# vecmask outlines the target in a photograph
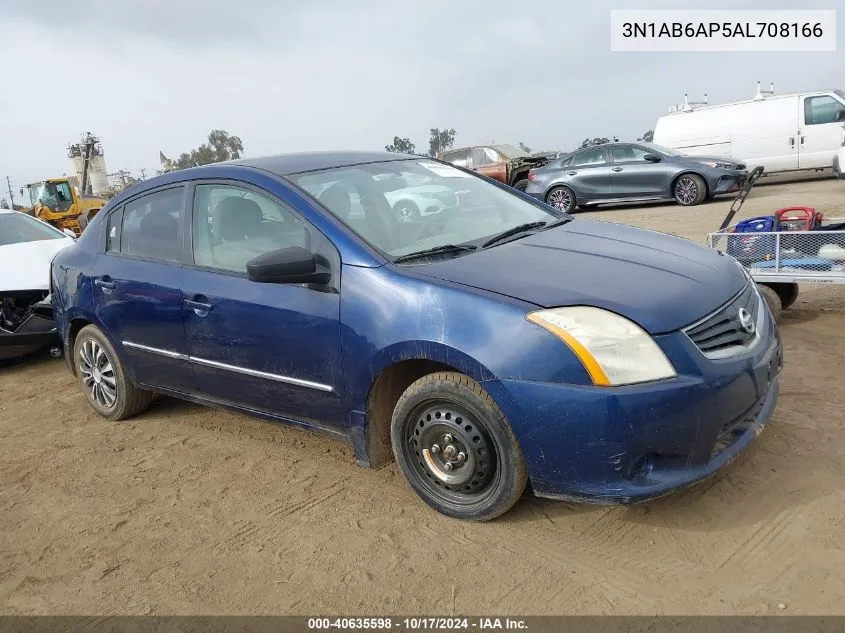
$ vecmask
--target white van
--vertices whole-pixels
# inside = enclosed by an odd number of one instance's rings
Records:
[[[744,162],[751,169],[762,164],[765,173],[832,168],[837,153],[845,141],[845,94],[841,89],[779,95],[761,93],[758,86],[757,94],[753,99],[717,105],[685,105],[660,117],[654,129],[653,142],[693,155],[723,156]]]

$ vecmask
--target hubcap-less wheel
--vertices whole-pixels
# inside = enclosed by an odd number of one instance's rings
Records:
[[[559,211],[568,212],[573,205],[572,195],[570,193],[567,189],[555,189],[548,195],[548,199],[547,201],[549,205],[559,210]]]
[[[485,428],[468,414],[449,404],[443,403],[421,407],[406,423],[404,445],[409,462],[415,463],[414,477],[433,495],[451,503],[464,504],[475,503],[489,491],[497,476],[497,454],[493,443]]]
[[[108,409],[115,405],[117,398],[117,387],[114,370],[111,362],[102,347],[96,341],[89,339],[84,341],[79,351],[80,361],[79,367],[83,383],[88,392],[91,399],[103,408]]]
[[[688,177],[681,177],[676,184],[675,191],[677,200],[682,204],[687,205],[693,204],[699,195],[698,186],[692,178]]]

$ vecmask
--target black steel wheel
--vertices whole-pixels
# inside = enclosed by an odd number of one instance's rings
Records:
[[[691,206],[699,204],[705,200],[707,196],[707,191],[705,182],[701,177],[695,174],[682,174],[675,182],[673,188],[673,195],[676,202],[683,206]]]
[[[431,507],[447,516],[474,521],[484,521],[496,518],[511,508],[525,490],[527,478],[523,456],[511,429],[497,405],[477,383],[459,373],[443,372],[424,377],[412,384],[401,396],[393,414],[391,433],[393,449],[399,468],[415,492]]]
[[[546,203],[560,211],[568,213],[572,211],[576,205],[576,199],[573,191],[569,188],[565,186],[558,186],[553,188],[546,194]]]
[[[151,392],[137,388],[129,379],[113,347],[105,335],[95,325],[89,325],[81,329],[74,342],[73,360],[76,372],[90,405],[102,416],[110,420],[121,420],[137,414],[148,408],[152,398]]]

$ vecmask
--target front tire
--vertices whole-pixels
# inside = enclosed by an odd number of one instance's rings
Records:
[[[839,162],[839,157],[834,155],[833,163],[832,168],[833,166],[833,173],[836,178],[841,179],[845,178],[845,176],[842,171],[842,167]]]
[[[780,321],[783,305],[779,294],[771,287],[767,285],[758,284],[758,288],[761,295],[767,304],[772,315],[773,319],[776,323]]]
[[[691,206],[698,205],[706,199],[707,195],[707,189],[704,180],[699,176],[695,174],[682,174],[675,182],[673,186],[673,195],[675,200],[679,205],[686,206]]]
[[[549,190],[546,196],[546,203],[558,210],[569,214],[576,206],[576,200],[574,192],[568,187],[564,186],[556,186]]]
[[[77,376],[80,380],[89,403],[95,411],[105,418],[113,421],[122,420],[141,413],[148,408],[152,399],[152,393],[138,388],[130,381],[112,345],[100,329],[93,325],[88,325],[79,332],[74,343],[73,359]]]
[[[514,183],[513,187],[518,190],[524,192],[525,192],[529,183],[528,179],[523,178]]]
[[[478,522],[491,520],[507,512],[523,494],[528,479],[523,456],[514,434],[501,410],[479,384],[466,376],[453,372],[440,372],[423,377],[412,384],[401,396],[394,410],[391,426],[391,439],[393,451],[400,470],[412,488],[425,503],[435,510],[450,517]]]

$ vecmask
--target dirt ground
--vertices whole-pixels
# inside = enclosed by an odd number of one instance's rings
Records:
[[[418,501],[392,464],[376,472],[357,467],[346,446],[299,430],[167,399],[159,400],[148,413],[124,423],[109,423],[93,413],[62,362],[42,356],[0,370],[0,612],[7,614],[489,614],[845,614],[845,432],[840,361],[845,357],[845,287],[803,286],[797,305],[785,313],[782,325],[786,356],[781,399],[773,422],[742,458],[702,486],[647,505],[624,508],[587,507],[525,497],[504,519],[478,526],[443,518]],[[700,241],[721,222],[730,201],[718,201],[688,210],[670,205],[602,210],[585,215],[672,232]],[[755,187],[739,218],[794,204],[815,206],[830,216],[845,216],[845,182],[822,180]]]

